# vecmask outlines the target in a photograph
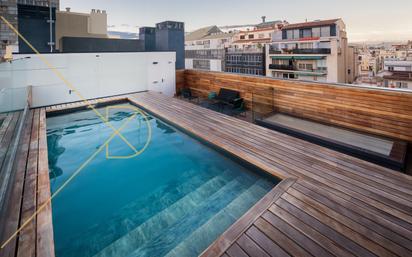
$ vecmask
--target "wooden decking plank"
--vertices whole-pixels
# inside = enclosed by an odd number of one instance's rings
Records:
[[[237,244],[243,249],[241,250],[245,251],[249,256],[254,257],[270,257],[270,255],[268,254],[262,249],[251,239],[245,234],[244,234],[237,240]]]
[[[243,251],[241,247],[237,244],[234,244],[228,249],[227,254],[231,257],[248,257],[250,256]]]
[[[281,198],[275,203],[283,209],[287,211],[298,219],[314,229],[324,236],[328,238],[344,249],[349,252],[356,256],[377,256],[372,253],[363,247],[359,244],[353,241],[339,232],[332,228],[326,225],[323,221],[316,218],[307,213],[303,210],[297,207],[285,200]]]
[[[278,217],[277,214],[273,214],[276,212],[267,211],[261,216],[274,227],[275,227],[288,237],[314,256],[328,256],[332,255],[332,254],[312,240],[303,233],[300,232],[294,228],[284,220]]]
[[[53,230],[51,210],[51,205],[50,196],[51,198],[49,175],[46,128],[46,112],[43,107],[40,111],[39,124],[39,146],[38,179],[37,209],[43,208],[37,215],[37,241],[36,248],[37,256],[48,257],[54,257],[54,249]]]
[[[24,183],[24,187],[23,200],[21,214],[20,226],[28,222],[19,233],[18,247],[17,252],[17,257],[27,257],[36,256],[36,217],[29,219],[36,212],[37,196],[37,182],[38,150],[39,112],[38,109],[34,111],[33,123],[31,135],[29,152],[26,175]]]
[[[292,256],[298,256],[302,257],[307,256],[312,256],[312,255],[295,242],[289,238],[276,228],[274,227],[268,222],[262,218],[260,218],[255,222],[255,226],[273,241],[277,243],[278,245],[282,246],[282,248]]]
[[[412,243],[404,238],[399,236],[391,231],[387,230],[382,226],[380,226],[364,217],[354,214],[350,209],[340,206],[326,198],[318,195],[312,190],[305,189],[296,185],[294,188],[289,190],[292,195],[304,201],[338,221],[357,232],[364,235],[368,234],[368,238],[400,256],[408,256],[412,255],[411,251],[407,249],[409,247],[403,247],[400,245],[407,245]],[[393,241],[395,238],[398,244]]]
[[[270,239],[258,229],[257,229],[254,225],[247,230],[246,234],[261,248],[266,251],[266,253],[273,257],[286,257],[291,256],[287,253],[283,249]]]
[[[301,233],[304,234],[315,242],[316,242],[333,255],[338,256],[356,256],[351,253],[338,246],[336,243],[320,233],[316,230],[303,222],[283,209],[279,205],[273,204],[269,210],[280,218],[284,221],[288,223]]]
[[[318,207],[314,207],[306,203],[308,200],[303,196],[304,199],[300,198],[303,195],[296,194],[296,196],[287,193],[282,196],[283,199],[290,202],[295,206],[303,210],[312,216],[326,224],[340,233],[353,240],[354,240],[375,254],[381,256],[393,256],[394,254],[375,242],[367,236],[361,233],[356,232],[354,227],[349,227],[344,224],[340,222],[342,220],[336,220],[336,215],[332,217],[328,216],[333,214],[323,209],[319,210]]]
[[[296,189],[311,197],[318,195],[319,198],[324,199],[323,203],[329,204],[331,207],[335,202],[339,209],[339,213],[344,214],[356,221],[360,222],[371,229],[390,239],[411,250],[412,250],[412,240],[407,238],[412,238],[412,231],[406,229],[386,219],[381,216],[371,212],[367,209],[359,207],[351,202],[339,197],[339,196],[329,192],[323,187],[317,184],[315,188],[323,190],[313,190],[314,186],[305,181],[303,181],[296,185],[295,186]]]
[[[16,162],[13,168],[14,178],[12,181],[12,187],[10,196],[5,207],[5,211],[1,231],[2,238],[1,239],[1,243],[5,242],[18,230],[20,218],[23,193],[23,186],[26,172],[26,168],[28,156],[33,116],[33,112],[29,111],[27,118],[24,124],[23,132],[23,136],[17,152]],[[0,250],[0,257],[15,257],[16,255],[17,237],[14,237],[4,248]]]

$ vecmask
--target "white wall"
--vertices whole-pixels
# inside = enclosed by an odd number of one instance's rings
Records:
[[[173,96],[175,92],[175,52],[143,52],[141,53],[96,53],[74,54],[49,54],[43,55],[52,66],[60,72],[69,83],[73,85],[82,96],[88,99],[129,93],[148,90],[154,90]],[[37,107],[83,100],[75,93],[70,91],[69,87],[36,55],[16,55],[14,62],[0,63],[0,88],[20,88],[33,85],[33,107]]]

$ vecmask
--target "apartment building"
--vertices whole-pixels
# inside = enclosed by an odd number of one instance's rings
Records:
[[[265,76],[265,47],[260,48],[252,48],[248,49],[230,48],[226,49],[225,58],[225,72],[246,74],[253,75],[258,75]]]
[[[108,38],[107,31],[107,14],[105,10],[100,10],[92,9],[90,13],[84,13],[72,12],[70,8],[66,8],[66,11],[56,11],[56,49],[60,50],[61,41],[63,37],[77,37],[100,38]]]
[[[356,59],[354,55],[357,51],[348,51],[348,47],[345,23],[340,19],[332,19],[330,20],[320,20],[302,23],[290,24],[283,26],[280,31],[272,34],[272,42],[266,50],[267,60],[266,75],[271,77],[280,78],[321,81],[325,81],[335,83],[349,83],[353,78],[353,69],[358,65],[347,63]]]
[[[185,63],[186,69],[196,69],[216,71],[225,71],[225,48],[229,47],[232,42],[234,33],[224,33],[216,26],[210,26],[199,29],[190,33],[185,36]]]

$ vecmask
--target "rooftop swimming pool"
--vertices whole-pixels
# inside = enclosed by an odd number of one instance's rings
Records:
[[[62,186],[65,186],[52,200],[53,225],[56,257],[72,257],[173,256],[179,257],[190,256],[197,256],[231,225],[273,188],[278,181],[269,177],[252,167],[216,149],[149,114],[143,115],[131,109],[129,104],[121,104],[108,109],[104,107],[96,109],[108,117],[111,125],[117,129],[123,127],[121,133],[130,145],[126,143],[118,136],[114,137],[107,148],[97,154],[69,183],[65,184],[82,164],[86,161],[103,145],[113,132],[92,110],[86,110],[47,118],[47,133],[51,190],[53,194]],[[138,150],[148,147],[139,155],[132,158],[124,158],[132,153],[131,145]]]

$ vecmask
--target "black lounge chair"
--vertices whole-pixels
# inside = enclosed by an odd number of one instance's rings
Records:
[[[188,100],[191,101],[196,99],[199,103],[199,97],[195,96],[193,96],[193,95],[190,88],[182,88],[181,91],[181,95],[183,98]]]
[[[220,108],[221,112],[225,113],[231,116],[237,116],[242,114],[245,113],[244,102],[243,98],[240,97],[240,93],[238,91],[222,88],[221,88],[218,95],[217,95],[215,99]]]
[[[240,93],[237,91],[232,90],[223,88],[221,88],[218,95],[216,96],[215,100],[217,100],[219,104],[228,105],[234,107],[238,107],[242,104],[243,100],[240,96]]]

